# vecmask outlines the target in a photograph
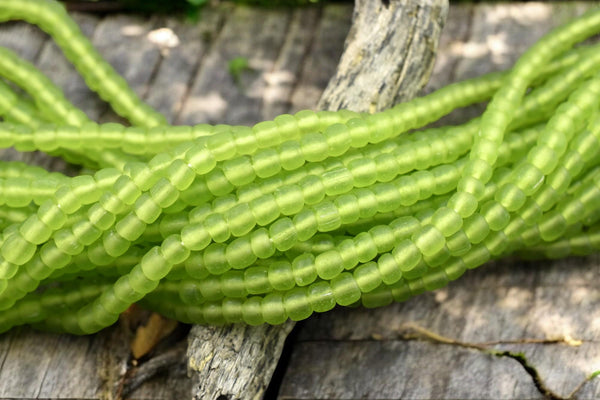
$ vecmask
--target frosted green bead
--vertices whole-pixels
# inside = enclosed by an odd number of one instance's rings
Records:
[[[214,156],[206,146],[203,142],[202,144],[196,144],[186,152],[184,159],[188,164],[196,173],[198,175],[206,174],[215,168],[216,160]]]
[[[247,293],[245,289],[244,275],[244,271],[227,271],[221,275],[221,289],[224,296],[229,297],[238,298],[246,296]]]
[[[129,205],[133,204],[135,201],[141,194],[140,190],[134,182],[129,177],[125,176],[121,176],[116,181],[113,186],[113,190],[116,195],[124,204]]]
[[[362,292],[365,293],[370,292],[379,286],[382,282],[382,278],[378,268],[378,264],[374,262],[370,262],[359,266],[354,270],[353,275],[354,279]]]
[[[257,256],[258,258],[265,259],[272,256],[276,249],[274,244],[270,239],[268,231],[264,228],[259,228],[251,233],[250,239],[250,243],[252,250],[253,254]]]
[[[241,186],[252,182],[256,176],[249,157],[239,157],[231,160],[228,160],[223,163],[222,168],[223,173],[230,183],[235,186]]]
[[[153,281],[158,281],[164,277],[169,271],[173,264],[163,253],[159,247],[154,247],[145,254],[140,263],[141,268],[145,276],[149,279]]]
[[[250,208],[248,204],[244,203],[235,206],[226,212],[225,218],[228,222],[229,227],[232,235],[235,236],[241,236],[245,235],[252,230],[255,226],[255,220]]]
[[[353,181],[353,186],[358,187],[366,187],[372,185],[376,181],[377,177],[377,166],[374,160],[370,158],[360,158],[351,161],[348,165],[348,169],[352,175]]]
[[[265,195],[250,202],[250,207],[258,225],[265,225],[271,222],[276,219],[279,215],[279,208],[274,196],[269,194],[270,195]]]
[[[270,285],[276,290],[280,290],[283,291],[292,289],[294,287],[295,283],[293,272],[290,262],[280,261],[275,261],[270,264],[268,272],[268,277]]]
[[[115,228],[116,232],[123,238],[131,242],[137,240],[143,233],[147,225],[134,214],[130,213],[118,222],[116,223]]]
[[[300,142],[301,149],[305,160],[312,162],[318,162],[323,160],[328,157],[329,150],[327,142],[325,138],[322,134],[314,133],[307,133],[301,137]]]
[[[463,219],[468,217],[472,215],[475,211],[478,205],[477,199],[471,194],[463,192],[458,192],[453,195],[448,202],[448,206],[456,211]]]
[[[307,240],[314,235],[317,231],[318,223],[316,214],[314,210],[308,209],[304,209],[293,217],[293,222],[296,229],[298,241],[302,241]]]
[[[43,262],[48,266],[53,269],[59,269],[67,265],[72,260],[71,256],[65,253],[59,249],[55,243],[51,242],[48,242],[42,246],[39,252],[40,257]]]
[[[430,256],[438,252],[445,244],[445,240],[444,236],[438,229],[433,226],[428,226],[417,232],[412,236],[412,240],[419,249],[423,255]]]
[[[257,153],[252,156],[252,164],[255,172],[257,176],[261,178],[265,178],[276,175],[281,169],[281,165],[279,161],[279,155],[275,149],[264,149]]]
[[[326,280],[330,280],[339,275],[344,269],[343,260],[337,250],[331,250],[324,253],[319,254],[315,257],[315,261],[314,263],[316,271],[319,277]]]
[[[470,242],[475,244],[481,242],[488,235],[490,230],[489,226],[484,218],[480,214],[476,214],[464,221],[464,230]]]
[[[56,245],[61,251],[72,256],[81,253],[83,250],[83,246],[78,240],[70,229],[61,229],[55,233],[53,238]]]
[[[303,320],[307,318],[311,315],[313,311],[309,303],[308,296],[305,288],[296,288],[291,291],[286,293],[283,298],[283,302],[285,310],[285,312],[291,320],[296,321]]]
[[[313,206],[315,213],[317,221],[317,226],[319,231],[324,232],[328,232],[337,229],[341,225],[341,221],[340,216],[338,210],[332,202],[328,201],[324,201]]]
[[[227,245],[225,255],[227,262],[232,268],[239,269],[245,268],[255,262],[257,257],[252,251],[251,240],[249,237],[242,237],[236,239]]]
[[[125,253],[129,247],[131,243],[126,239],[122,237],[119,233],[113,230],[113,231],[106,231],[102,238],[103,245],[107,253],[113,257],[118,257]]]
[[[282,168],[287,171],[291,171],[300,168],[305,162],[302,152],[300,144],[296,141],[290,141],[282,143],[279,150],[279,155],[280,163]]]
[[[57,205],[67,214],[71,214],[78,210],[82,205],[79,199],[68,187],[62,187],[56,191],[55,197]]]
[[[282,218],[276,221],[270,226],[269,230],[269,234],[274,245],[277,249],[281,251],[285,251],[291,248],[298,240],[296,230],[293,222],[290,218]]]
[[[43,222],[40,219],[35,213],[27,218],[23,223],[19,229],[19,232],[25,240],[33,244],[39,245],[48,240],[51,234],[52,234],[52,230]]]
[[[274,121],[264,121],[259,123],[258,123],[252,127],[256,138],[260,148],[264,148],[270,146],[274,143],[279,143],[279,128]]]
[[[37,249],[36,245],[27,241],[19,234],[14,234],[4,240],[1,250],[2,257],[7,261],[17,265],[21,265],[31,259]]]
[[[262,315],[262,302],[260,297],[251,297],[244,302],[242,306],[243,318],[244,322],[250,325],[254,326],[259,325],[264,323],[265,321]]]
[[[417,266],[421,258],[419,248],[411,241],[407,239],[401,242],[393,249],[392,254],[401,271],[406,272],[410,271]]]
[[[471,251],[467,253],[461,257],[467,269],[472,269],[477,267],[490,260],[491,256],[488,250],[485,246],[474,246]]]
[[[170,264],[178,264],[184,262],[188,258],[190,254],[190,250],[185,247],[180,236],[175,234],[166,238],[161,244],[160,251]]]
[[[178,196],[178,192],[176,188],[172,185],[170,181],[164,178],[161,178],[150,191],[150,194],[153,199],[161,208],[165,208],[171,205],[176,200]]]
[[[243,301],[240,299],[230,299],[228,298],[223,300],[221,309],[223,318],[229,323],[243,323]]]
[[[134,210],[136,216],[142,221],[146,224],[150,224],[154,222],[159,217],[162,210],[161,208],[148,194],[144,193],[135,201]]]
[[[330,284],[336,303],[345,306],[350,305],[358,301],[361,295],[361,291],[356,282],[353,278],[351,273],[347,272],[343,272],[331,280]]]
[[[303,195],[302,191],[300,187],[296,185],[292,185],[288,186],[284,186],[279,188],[273,193],[275,200],[279,206],[280,212],[284,215],[291,215],[295,214],[301,210],[303,206]]]
[[[214,243],[209,245],[204,252],[204,261],[203,263],[209,272],[216,275],[223,273],[231,268],[227,263],[225,254],[226,246],[220,243]]]
[[[147,271],[145,271],[141,263],[134,267],[128,275],[129,284],[131,288],[136,294],[137,299],[140,299],[143,295],[152,291],[158,286],[159,280],[148,276],[148,275],[152,275],[152,272],[156,272],[158,276],[163,275],[159,265],[152,266],[150,264],[146,267]],[[164,264],[164,260],[160,260],[160,255],[156,256],[151,255],[157,253],[158,248],[154,248],[154,252],[150,253],[150,251],[146,262],[158,261]]]
[[[259,266],[255,267],[251,267],[244,270],[244,280],[246,289],[249,294],[259,294],[268,292],[271,288],[268,277],[268,268],[263,266]]]
[[[468,252],[471,248],[471,243],[468,236],[461,230],[448,237],[446,243],[448,249],[452,255],[456,256],[460,256]]]
[[[223,242],[230,238],[230,231],[227,223],[222,214],[211,214],[204,220],[203,225],[204,229],[207,231],[215,242]]]
[[[274,325],[281,324],[287,320],[287,315],[283,303],[283,299],[281,294],[276,293],[272,293],[265,296],[261,302],[261,309],[264,320],[268,323]]]
[[[294,277],[295,283],[299,286],[305,286],[313,282],[317,279],[317,270],[315,267],[315,259],[314,255],[309,253],[305,253],[295,258],[292,262],[291,266]]]

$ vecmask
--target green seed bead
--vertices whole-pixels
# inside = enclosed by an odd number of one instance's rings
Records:
[[[45,264],[51,268],[56,270],[64,267],[71,262],[72,257],[60,250],[54,242],[48,242],[42,246],[40,250],[39,255],[41,259]]]
[[[485,239],[489,233],[490,229],[485,219],[480,214],[476,214],[469,218],[464,221],[464,230],[471,243],[475,244],[479,243]]]
[[[318,230],[322,232],[326,232],[334,230],[340,227],[341,223],[341,219],[338,210],[332,202],[328,201],[325,201],[320,203],[313,206],[315,213],[317,221],[317,226]]]
[[[129,285],[136,294],[138,301],[144,294],[152,292],[158,285],[160,279],[155,279],[148,276],[155,272],[157,273],[156,277],[161,276],[163,271],[160,270],[160,266],[156,265],[154,266],[148,263],[152,261],[157,261],[165,265],[165,260],[159,255],[154,257],[153,254],[157,254],[158,248],[154,247],[152,252],[147,252],[148,258],[145,257],[148,264],[146,268],[147,273],[142,265],[144,258],[142,262],[134,267],[128,275],[129,279]]]
[[[301,137],[300,142],[301,150],[303,154],[305,160],[311,162],[319,162],[324,160],[328,156],[329,152],[329,148],[327,142],[325,138],[322,134],[316,133],[307,133]]]
[[[317,272],[315,266],[315,256],[309,253],[305,253],[295,258],[292,262],[291,266],[294,277],[295,283],[299,286],[305,286],[310,284],[317,279]]]
[[[489,201],[481,207],[481,215],[484,217],[491,231],[498,231],[504,228],[509,223],[510,219],[510,214],[502,205],[498,203],[493,201]]]
[[[67,214],[71,214],[78,210],[82,206],[81,202],[77,196],[67,187],[62,187],[56,191],[55,197],[57,205]]]
[[[296,288],[291,291],[286,293],[283,298],[283,304],[285,309],[285,313],[289,316],[290,320],[297,321],[303,320],[307,318],[311,315],[313,311],[309,303],[309,299],[305,288]]]
[[[104,233],[102,239],[103,245],[106,251],[110,256],[114,257],[118,257],[125,253],[130,246],[131,242],[121,236],[118,232],[112,230]]]
[[[178,192],[177,190],[170,181],[162,177],[150,190],[150,194],[154,201],[162,208],[166,208],[172,204],[177,200],[178,196]]]
[[[244,280],[246,289],[249,294],[260,294],[269,292],[271,288],[268,277],[268,268],[263,266],[259,266],[255,267],[251,267],[244,270]]]
[[[352,175],[354,187],[367,187],[371,185],[376,182],[377,176],[377,166],[374,160],[370,158],[360,158],[351,161],[348,165],[348,169]]]
[[[176,159],[167,169],[167,176],[172,185],[179,191],[185,190],[191,185],[195,178],[195,173],[187,163],[180,159]]]
[[[336,250],[332,250],[316,255],[314,263],[315,269],[319,277],[325,280],[330,280],[339,275],[344,269],[343,260],[338,251]]]
[[[412,270],[417,267],[421,259],[421,254],[419,248],[410,240],[406,239],[402,241],[393,249],[392,254],[401,271],[404,272],[408,272]]]
[[[113,286],[114,295],[119,301],[125,304],[131,304],[138,300],[139,296],[135,290],[132,287],[130,283],[130,275],[124,275],[117,280]]]
[[[221,289],[225,297],[239,298],[244,297],[248,294],[247,293],[245,288],[244,273],[243,271],[227,271],[221,275]]]
[[[188,258],[184,263],[184,267],[187,274],[191,277],[195,279],[201,280],[205,278],[210,274],[205,265],[204,266],[203,254],[196,252],[192,252]]]
[[[354,270],[353,275],[354,279],[362,292],[367,293],[372,291],[381,285],[382,281],[382,277],[378,268],[378,264],[374,262],[371,262],[361,265]]]
[[[264,320],[269,324],[276,325],[284,323],[288,319],[283,302],[283,298],[281,294],[276,293],[272,293],[265,296],[261,302],[261,309]]]
[[[75,223],[72,227],[73,233],[77,238],[80,243],[85,246],[88,246],[100,238],[102,234],[100,230],[93,226],[91,222],[86,220]]]
[[[467,218],[473,214],[477,208],[478,204],[478,200],[472,194],[463,192],[457,192],[452,196],[448,202],[448,207],[456,211],[463,219]]]
[[[141,220],[133,213],[130,213],[121,220],[115,224],[115,228],[116,232],[123,238],[130,242],[137,240],[143,233],[147,225]]]
[[[264,228],[259,228],[251,233],[250,239],[250,243],[252,250],[253,254],[257,257],[262,259],[266,259],[270,257],[275,253],[276,249],[274,244],[271,240],[268,231]]]
[[[352,142],[351,137],[349,133],[349,129],[347,125],[338,123],[339,124],[334,124],[327,127],[323,134],[327,143],[329,150],[331,156],[335,157],[339,156],[343,154],[349,149]]]
[[[412,240],[419,249],[422,254],[426,256],[430,256],[440,251],[445,244],[445,237],[438,229],[433,226],[428,226],[412,235]]]
[[[256,176],[249,157],[240,157],[228,160],[223,163],[222,170],[225,176],[230,183],[235,186],[241,186],[250,183],[254,180]]]
[[[284,170],[288,171],[292,171],[297,169],[304,165],[305,160],[304,160],[300,144],[296,141],[289,141],[284,143],[280,146],[279,153],[279,157],[281,166]]]
[[[276,219],[279,215],[279,208],[277,203],[273,195],[268,194],[258,198],[250,202],[250,208],[253,214],[258,225],[266,225]]]
[[[93,225],[99,229],[103,231],[107,230],[114,224],[115,220],[115,215],[109,211],[105,209],[102,205],[97,203],[90,207],[87,213],[88,218]]]
[[[459,214],[453,210],[447,207],[442,207],[437,210],[434,213],[431,220],[431,224],[438,230],[444,235],[442,236],[448,237],[452,235],[458,231],[462,227],[463,221]]]
[[[243,301],[240,299],[230,299],[228,298],[223,300],[221,309],[223,317],[227,323],[243,323]]]
[[[399,192],[399,199],[400,205],[405,206],[409,206],[416,203],[419,199],[420,195],[420,191],[418,186],[416,182],[412,176],[402,176],[394,182],[396,187]]]
[[[304,241],[310,239],[317,231],[318,224],[316,212],[310,209],[304,209],[293,217],[293,222],[296,229],[298,241]]]
[[[63,226],[66,221],[66,216],[64,212],[58,205],[48,201],[47,201],[42,204],[38,210],[37,214],[41,222],[45,224],[51,229],[56,230]]]
[[[264,149],[257,153],[252,156],[252,164],[257,177],[264,178],[276,175],[281,169],[281,165],[279,161],[279,155],[275,149]]]
[[[134,203],[141,194],[141,192],[137,185],[130,178],[126,176],[121,176],[116,181],[113,186],[113,190],[116,196],[126,205],[130,205]]]
[[[119,197],[112,193],[106,191],[101,197],[98,204],[107,211],[112,214],[117,215],[122,213],[126,211],[127,207]]]
[[[53,238],[56,245],[61,251],[72,256],[81,253],[83,250],[83,245],[79,242],[77,238],[70,229],[61,229],[55,233]]]
[[[298,183],[302,190],[305,203],[310,205],[315,204],[319,202],[324,198],[325,194],[325,187],[321,178],[313,175],[309,175],[304,178]]]
[[[207,173],[214,169],[216,165],[216,160],[214,156],[203,142],[196,144],[187,151],[184,157],[184,159],[197,175],[202,175]]]
[[[447,247],[450,252],[453,256],[459,256],[463,255],[468,252],[471,248],[471,243],[469,240],[469,238],[464,231],[461,230],[452,235],[447,238]]]
[[[282,291],[291,290],[295,286],[295,282],[292,268],[290,263],[285,261],[273,261],[269,267],[268,274],[269,283],[273,289]]]
[[[145,254],[140,263],[141,268],[145,276],[152,281],[158,281],[166,276],[174,264],[163,253],[159,247],[154,247]]]
[[[196,251],[201,250],[208,246],[210,242],[210,236],[208,232],[202,224],[193,224],[184,227],[181,231],[181,239],[183,242],[185,247],[191,250]]]
[[[472,269],[482,265],[486,262],[490,260],[491,256],[488,250],[485,246],[474,246],[471,251],[461,257],[467,269]]]
[[[17,265],[21,265],[30,260],[33,256],[37,248],[35,244],[31,243],[26,240],[19,234],[14,234],[5,239],[1,249],[2,257],[7,261]]]
[[[154,222],[159,217],[162,210],[159,206],[148,194],[144,193],[135,201],[134,210],[136,216],[142,221],[146,224],[150,224]]]
[[[225,256],[228,264],[233,268],[238,269],[246,268],[255,262],[257,257],[252,251],[251,238],[247,237],[241,237],[236,239],[227,245],[225,252]]]
[[[278,250],[283,251],[289,250],[294,244],[298,241],[297,234],[293,221],[289,218],[285,217],[278,220],[273,223],[269,228],[269,234],[274,245]]]
[[[452,258],[444,267],[444,271],[450,281],[456,280],[465,273],[466,267],[464,261],[460,258]]]
[[[219,275],[223,273],[231,268],[227,263],[225,254],[226,246],[220,243],[213,243],[207,247],[204,253],[204,261],[203,263],[211,274]]]
[[[243,203],[235,206],[228,210],[225,214],[225,218],[228,222],[231,233],[234,236],[241,236],[245,235],[249,232],[254,228],[256,223],[254,217],[250,208],[248,204]]]
[[[227,240],[230,236],[230,231],[227,223],[222,214],[212,214],[207,217],[203,223],[204,228],[210,235],[214,241],[219,243]]]
[[[115,261],[115,257],[109,255],[103,246],[101,242],[97,242],[92,244],[88,250],[87,254],[89,259],[93,264],[101,266],[110,264]]]
[[[173,265],[182,263],[188,258],[190,254],[190,250],[185,247],[180,236],[175,234],[166,238],[161,244],[160,251],[164,257],[168,260],[169,263]]]
[[[251,297],[244,302],[242,306],[243,319],[248,325],[255,326],[263,324],[265,321],[263,317],[262,310],[262,298],[258,297]]]
[[[281,214],[286,215],[292,215],[298,213],[302,209],[303,205],[303,195],[302,190],[299,186],[295,185],[288,186],[284,186],[277,189],[273,193],[275,200],[279,207]]]
[[[41,244],[49,239],[50,235],[52,234],[52,230],[42,221],[40,220],[39,216],[35,214],[28,217],[19,228],[19,232],[24,239],[29,242],[36,245]]]
[[[353,278],[351,273],[347,272],[343,272],[331,280],[331,287],[336,303],[345,306],[351,305],[359,300],[361,296],[361,292],[356,282]]]

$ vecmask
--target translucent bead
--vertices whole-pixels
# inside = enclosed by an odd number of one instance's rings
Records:
[[[378,204],[377,211],[380,212],[389,212],[395,210],[398,206],[398,197],[400,197],[396,186],[390,183],[381,183],[373,186],[372,189],[377,199]]]
[[[460,256],[468,252],[471,248],[471,243],[465,232],[461,230],[452,235],[448,237],[446,243],[447,243],[447,247],[450,252],[453,256]]]
[[[358,187],[366,187],[372,185],[376,181],[377,177],[377,166],[372,158],[360,158],[351,161],[348,165],[348,168],[353,178],[353,186]]]
[[[480,214],[476,214],[471,217],[465,220],[463,228],[470,242],[475,244],[479,243],[485,239],[489,233],[490,229],[485,219]]]
[[[222,317],[229,323],[243,323],[243,301],[240,299],[235,299],[225,298],[222,303]]]
[[[355,222],[360,218],[360,216],[357,198],[352,194],[345,194],[338,197],[334,200],[334,205],[338,210],[341,220],[341,224],[347,224]]]
[[[204,143],[200,142],[201,143],[196,144],[186,152],[184,159],[188,164],[188,166],[194,170],[197,175],[202,175],[207,173],[214,169],[216,165],[216,160],[214,156]]]
[[[246,289],[249,294],[260,294],[269,292],[271,288],[268,277],[268,268],[263,266],[259,266],[255,267],[251,267],[244,270],[244,280]]]
[[[410,176],[402,176],[394,182],[394,184],[399,192],[399,199],[400,205],[405,206],[409,206],[417,202],[420,196],[420,191],[418,186],[414,179]]]
[[[281,144],[279,151],[279,155],[280,163],[282,168],[287,171],[291,171],[300,168],[305,162],[302,152],[300,144],[296,141],[288,141]]]
[[[317,276],[317,271],[315,267],[315,258],[313,254],[308,253],[304,253],[293,260],[291,264],[295,282],[299,286],[304,286],[308,285],[316,280]]]
[[[428,226],[412,235],[412,240],[419,249],[422,254],[426,256],[430,256],[440,251],[445,244],[445,240],[444,236],[438,229],[433,226]]]
[[[203,263],[211,274],[219,275],[232,268],[227,264],[225,252],[226,246],[220,243],[214,243],[209,245],[204,252],[204,261]]]
[[[250,206],[252,212],[258,225],[265,225],[271,222],[276,219],[279,215],[279,207],[273,195],[268,194],[251,201]]]
[[[319,162],[323,160],[328,157],[329,150],[327,142],[325,138],[322,134],[314,133],[309,133],[302,136],[300,140],[300,144],[304,159],[310,162]]]
[[[67,187],[62,187],[58,189],[55,195],[55,199],[58,206],[67,214],[71,214],[78,210],[82,206],[81,202],[77,196]]]
[[[308,209],[304,209],[293,217],[293,222],[296,229],[298,241],[303,241],[307,240],[313,236],[317,231],[318,222],[317,220],[317,216],[314,210]]]
[[[461,257],[467,269],[473,269],[481,265],[490,260],[491,256],[488,250],[485,246],[474,246],[471,251],[467,253]]]
[[[55,233],[53,238],[56,245],[61,251],[72,256],[79,254],[83,251],[83,246],[78,240],[70,229],[61,229]]]
[[[230,183],[235,186],[239,186],[247,184],[251,182],[255,179],[255,174],[249,157],[239,157],[231,160],[225,161],[222,166],[222,170],[225,176]]]
[[[124,238],[120,235],[115,230],[111,230],[104,233],[102,239],[103,245],[106,251],[110,256],[114,257],[118,257],[125,253],[130,246],[131,242]]]
[[[245,235],[253,229],[255,225],[255,220],[250,208],[248,204],[244,203],[235,206],[226,212],[225,218],[228,222],[229,227],[232,235],[235,236],[241,236]]]
[[[273,243],[278,250],[283,251],[289,250],[298,240],[296,230],[293,221],[289,218],[285,217],[276,221],[270,226],[269,230],[269,234]]]
[[[252,164],[255,172],[257,176],[261,178],[265,178],[276,175],[281,169],[281,165],[279,161],[279,155],[275,149],[264,149],[257,153],[252,156]]]
[[[281,294],[276,293],[272,293],[265,296],[261,302],[261,309],[264,320],[268,323],[274,325],[281,324],[287,320],[287,315],[283,303],[283,299]]]
[[[263,324],[265,321],[262,315],[262,301],[261,303],[262,298],[258,297],[250,297],[244,302],[242,306],[243,320],[249,325],[254,326]]]
[[[137,185],[127,176],[123,175],[117,179],[113,186],[113,191],[116,196],[126,205],[132,205],[137,199],[141,194],[141,192]]]
[[[343,272],[331,280],[330,284],[336,303],[345,306],[351,305],[359,300],[361,295],[361,291],[356,282],[353,278],[351,273],[347,272]]]
[[[6,239],[2,245],[1,252],[3,258],[7,261],[17,265],[21,265],[30,260],[33,256],[37,248],[35,244],[31,243],[26,240],[19,234],[13,234]]]
[[[250,240],[250,244],[254,255],[259,258],[264,259],[271,257],[274,253],[276,249],[274,244],[270,239],[268,231],[264,228],[259,228],[251,233]]]
[[[162,177],[150,190],[150,194],[154,201],[162,208],[166,208],[172,204],[177,200],[179,193],[176,188],[172,185],[170,181]]]
[[[313,206],[316,215],[318,231],[325,232],[331,231],[337,229],[341,225],[341,221],[339,213],[333,202],[328,201],[324,201]]]
[[[39,253],[41,260],[48,266],[53,269],[59,269],[64,267],[71,262],[71,256],[63,252],[57,247],[55,243],[51,242],[48,242],[42,246]]]
[[[227,262],[232,268],[239,269],[245,268],[252,264],[256,261],[256,257],[252,251],[251,240],[248,236],[242,237],[236,239],[227,245],[225,255]]]
[[[260,148],[265,148],[271,146],[275,143],[279,143],[280,139],[279,126],[273,121],[263,121],[253,126],[252,129],[256,138]]]
[[[183,262],[188,258],[190,254],[190,250],[185,247],[180,236],[175,234],[166,238],[161,244],[160,251],[170,264],[179,264]]]
[[[147,225],[134,214],[130,213],[118,222],[116,223],[115,228],[116,232],[123,238],[131,242],[137,240],[143,233]]]
[[[244,271],[228,271],[221,275],[221,289],[223,293],[226,297],[238,298],[246,296],[247,293],[245,289],[244,275]]]
[[[315,261],[314,263],[317,274],[323,279],[328,280],[332,279],[341,273],[344,269],[343,260],[337,250],[331,250],[326,252],[319,254],[315,257]]]
[[[230,231],[227,222],[221,214],[211,214],[204,220],[203,225],[204,228],[209,234],[215,242],[223,242],[230,238]]]
[[[48,240],[51,234],[52,234],[52,230],[43,222],[40,219],[37,214],[33,214],[24,221],[19,229],[20,233],[25,240],[33,244],[40,244]]]
[[[324,198],[325,194],[325,186],[324,186],[321,178],[313,175],[309,175],[301,180],[298,184],[301,188],[303,193],[304,201],[307,204],[315,204],[319,202]]]
[[[353,275],[354,279],[362,292],[365,293],[370,292],[379,286],[382,282],[382,278],[378,268],[378,264],[374,262],[370,262],[359,266],[354,270]]]
[[[490,201],[482,205],[480,213],[486,221],[491,231],[498,231],[502,229],[509,223],[510,219],[510,215],[508,211],[500,204],[494,201]]]
[[[299,186],[295,185],[291,185],[287,186],[283,186],[275,190],[273,194],[276,201],[279,207],[281,214],[286,215],[292,215],[298,213],[302,209],[303,205],[303,195],[302,190]]]
[[[138,300],[145,294],[155,290],[160,280],[151,278],[146,274],[152,275],[153,270],[159,273],[155,276],[161,275],[159,266],[152,267],[151,265],[148,265],[146,273],[140,263],[134,267],[128,275],[129,287],[130,285],[132,291],[136,293],[136,300]],[[149,256],[146,262],[150,262],[152,257],[157,261],[161,256]],[[153,254],[156,254],[158,248],[154,248],[156,249]]]
[[[421,259],[421,255],[419,249],[412,241],[406,239],[401,242],[393,249],[392,254],[396,262],[400,268],[403,272],[407,272],[411,270],[416,267]]]
[[[478,204],[478,200],[472,194],[461,192],[457,192],[452,196],[448,202],[448,206],[456,211],[463,219],[467,218],[473,214],[477,208]]]
[[[291,291],[286,293],[283,298],[283,302],[285,310],[285,312],[291,320],[298,321],[303,320],[307,318],[311,315],[313,311],[310,305],[306,289],[302,288],[296,288]]]
[[[270,285],[276,290],[284,291],[292,289],[295,285],[294,275],[290,263],[285,261],[273,261],[269,267],[268,273],[268,277]]]

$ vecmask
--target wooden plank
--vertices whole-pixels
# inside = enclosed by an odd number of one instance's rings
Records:
[[[350,25],[352,13],[352,7],[341,4],[331,4],[323,8],[321,19],[315,33],[310,51],[303,64],[298,83],[292,95],[290,113],[305,109],[315,109],[322,94],[330,79],[335,73],[339,59],[342,53],[344,42]]]
[[[265,74],[266,85],[263,96],[262,120],[272,119],[278,115],[289,112],[291,104],[291,96],[298,83],[298,76],[313,40],[313,34],[320,19],[320,8],[301,8],[294,10],[286,38],[278,58],[272,70]],[[347,29],[347,26],[340,26],[340,29]]]
[[[312,318],[303,324],[279,393],[280,399],[408,398],[412,399],[447,398],[507,399],[542,398],[544,390],[565,398],[592,373],[600,370],[599,321],[600,291],[594,283],[597,279],[598,256],[553,261],[526,262],[513,259],[493,263],[469,273],[446,288],[419,296],[404,303],[374,310],[341,308]],[[531,3],[452,6],[440,51],[438,71],[444,72],[432,82],[430,89],[448,83],[444,79],[465,78],[476,74],[504,68],[545,32],[599,3]],[[583,398],[597,398],[600,388],[600,380],[596,379],[584,384],[579,394]],[[528,372],[518,360],[520,351],[532,368]],[[533,378],[536,374],[542,383],[536,387]],[[426,330],[416,334],[414,325]],[[499,358],[494,352],[507,352]],[[452,339],[452,344],[439,343]]]
[[[266,85],[263,75],[272,70],[284,41],[286,29],[291,16],[288,10],[259,9],[240,6],[233,9],[220,34],[204,60],[177,121],[182,124],[209,123],[221,123],[248,125],[261,121],[262,94]],[[247,60],[248,67],[241,70],[237,76],[229,71],[229,62],[234,59]]]
[[[160,66],[155,73],[147,93],[146,101],[153,107],[164,115],[170,123],[176,120],[187,98],[190,87],[201,63],[214,38],[218,33],[223,22],[223,16],[221,12],[215,9],[210,8],[203,11],[201,17],[198,22],[194,23],[177,18],[169,18],[159,21],[155,30],[149,33],[149,39],[159,47],[161,56]]]

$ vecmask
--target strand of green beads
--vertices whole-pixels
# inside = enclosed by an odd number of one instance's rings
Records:
[[[128,85],[102,57],[82,33],[76,23],[69,17],[61,3],[41,0],[0,0],[0,21],[17,20],[23,20],[35,25],[51,35],[57,45],[61,48],[65,55],[83,76],[88,86],[99,94],[101,98],[108,102],[118,114],[131,121],[134,125],[145,126],[166,125],[166,120],[163,116],[141,101]]]

